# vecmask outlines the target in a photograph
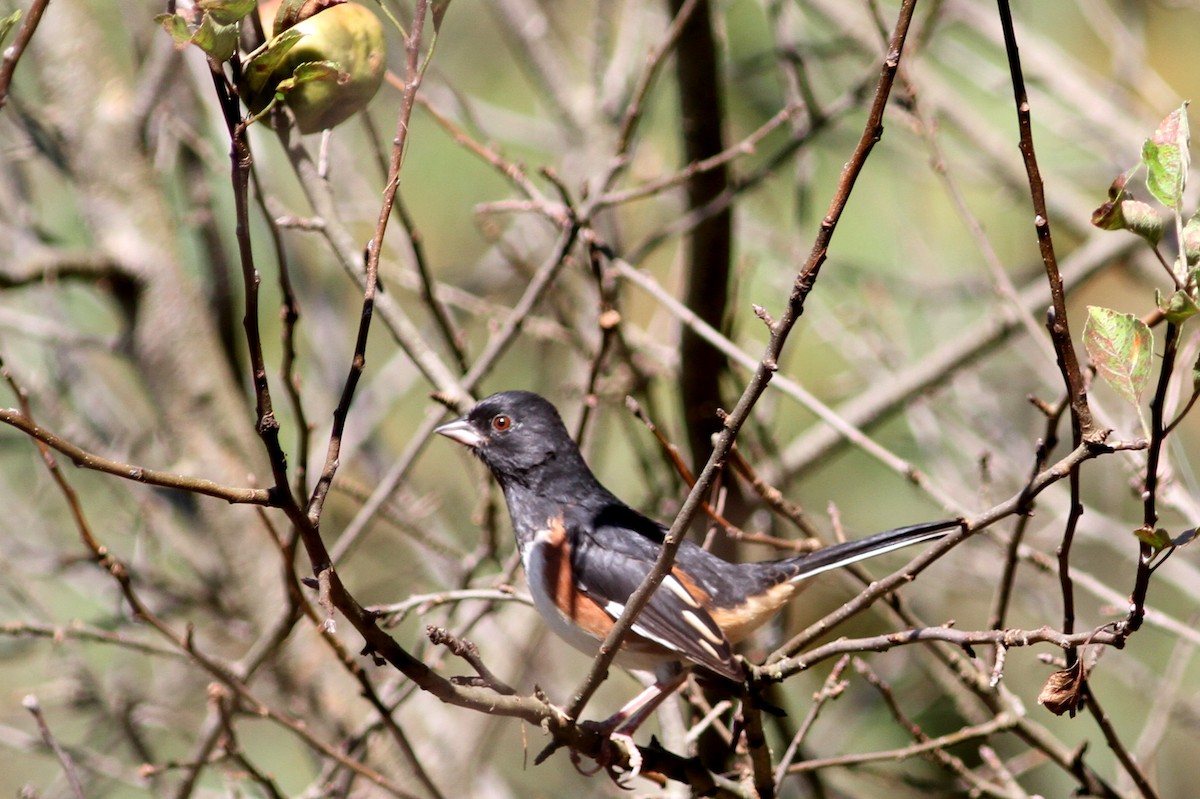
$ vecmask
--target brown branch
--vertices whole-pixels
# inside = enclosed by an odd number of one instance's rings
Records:
[[[763,479],[741,453],[739,448],[735,445],[730,454],[730,462],[735,472],[747,482],[758,497],[779,515],[791,522],[807,537],[808,541],[796,541],[790,542],[793,549],[800,551],[807,551],[819,546],[817,530],[807,517],[802,507],[788,500],[780,490]]]
[[[772,327],[770,340],[752,378],[735,407],[727,418],[709,459],[683,504],[664,540],[661,553],[653,568],[628,600],[620,617],[602,643],[589,673],[575,693],[567,712],[576,719],[605,676],[623,638],[670,568],[685,532],[723,468],[725,459],[740,428],[777,369],[778,360],[789,333],[802,314],[805,300],[814,286],[839,220],[855,183],[874,144],[882,134],[882,117],[894,80],[905,38],[915,5],[914,0],[905,0],[900,10],[895,30],[881,68],[873,104],[858,145],[846,164],[808,260],[796,279],[784,314]]]
[[[260,211],[266,222],[276,255],[279,285],[282,301],[280,337],[281,341],[281,356],[279,374],[294,417],[296,432],[296,462],[294,486],[297,493],[303,495],[308,493],[307,477],[311,436],[310,426],[300,391],[300,379],[295,370],[297,360],[296,345],[296,331],[300,316],[300,308],[291,278],[287,254],[281,235],[279,221],[270,213],[266,196],[259,181],[257,170],[251,169],[251,176],[255,189],[255,195]]]
[[[918,574],[951,549],[976,532],[1016,512],[1020,506],[1054,483],[1077,472],[1080,463],[1106,452],[1121,450],[1145,448],[1145,442],[1119,443],[1107,444],[1082,444],[1071,453],[1043,471],[1017,495],[970,519],[963,520],[963,529],[940,540],[912,561],[907,567],[871,584],[857,596],[832,613],[809,627],[777,650],[768,660],[768,664],[775,663],[789,653],[797,652],[832,628],[864,610],[881,597],[909,582]]]
[[[712,27],[712,7],[708,0],[667,0],[681,27],[676,47],[675,70],[680,106],[680,125],[684,162],[695,163],[720,154],[724,149],[725,114],[716,40]],[[720,329],[724,324],[730,297],[729,277],[732,266],[732,212],[728,206],[697,223],[685,236],[684,304],[709,325]],[[690,454],[694,465],[706,462],[713,437],[723,426],[716,413],[722,406],[720,385],[729,365],[716,357],[710,345],[691,328],[685,328],[680,343],[679,394]],[[685,182],[687,210],[704,207],[729,187],[729,171],[722,163],[715,168],[695,172]]]
[[[4,48],[3,57],[0,61],[0,110],[5,106],[16,67],[22,55],[31,41],[46,8],[49,4],[49,0],[32,0],[23,22],[12,44]]]
[[[877,762],[902,760],[928,753],[943,750],[948,747],[990,736],[1012,729],[1017,721],[1015,715],[1003,713],[991,720],[981,724],[964,727],[952,733],[897,749],[874,752],[851,754],[805,761],[791,766],[788,773],[801,773],[835,767],[845,767]]]
[[[418,0],[414,9],[412,27],[406,42],[406,79],[381,206],[373,238],[365,250],[365,283],[361,316],[350,368],[338,404],[333,413],[333,424],[327,448],[325,465],[309,500],[307,510],[310,521],[315,525],[319,525],[326,497],[339,465],[344,428],[357,385],[365,368],[367,343],[376,298],[380,254],[400,183],[400,172],[408,136],[410,118],[423,73],[421,66],[421,45],[428,5],[427,0]]]
[[[21,431],[36,441],[49,447],[70,459],[75,466],[110,474],[139,483],[195,493],[222,499],[233,504],[246,504],[272,506],[276,503],[272,491],[266,489],[229,487],[206,479],[155,470],[106,458],[87,451],[36,424],[32,419],[19,411],[9,408],[0,408],[0,421]]]
[[[1156,529],[1158,518],[1157,508],[1160,464],[1166,437],[1165,428],[1165,408],[1171,378],[1177,356],[1180,331],[1175,322],[1168,322],[1165,334],[1164,350],[1156,389],[1150,403],[1151,416],[1150,425],[1150,436],[1143,490],[1143,529],[1151,532]],[[1138,564],[1134,585],[1130,598],[1130,609],[1126,625],[1127,631],[1132,632],[1140,628],[1145,612],[1145,605],[1152,569],[1151,563],[1156,553],[1149,543],[1140,540]]]
[[[997,0],[1018,120],[1020,148],[1024,163],[1034,212],[1034,226],[1050,290],[1052,305],[1047,317],[1047,324],[1071,407],[1073,447],[1084,441],[1103,440],[1104,432],[1095,430],[1086,394],[1086,387],[1071,337],[1062,278],[1055,253],[1042,181],[1034,148],[1030,109],[1008,0]],[[1073,588],[1069,576],[1070,555],[1075,532],[1082,509],[1079,473],[1074,471],[1069,479],[1071,503],[1059,549],[1059,571],[1063,604],[1063,629],[1073,631],[1075,620]],[[1077,654],[1072,650],[1068,654],[1068,665],[1074,662]]]
[[[850,662],[850,654],[845,654],[836,663],[824,681],[820,690],[814,694],[812,703],[807,713],[778,763],[775,778],[777,784],[782,784],[792,761],[796,758],[800,747],[816,720],[818,715],[827,703],[840,697],[847,687],[847,682],[842,679],[842,675]]]
[[[1050,333],[1071,404],[1075,447],[1081,439],[1096,440],[1101,431],[1096,430],[1088,404],[1085,384],[1071,337],[1068,319],[1063,280],[1059,270],[1052,237],[1043,184],[1034,147],[1029,100],[1027,94],[1008,0],[997,0],[1017,115],[1020,141],[1019,146],[1024,162],[1034,213],[1034,225],[1051,295],[1053,309],[1050,320]]]
[[[918,745],[928,744],[932,739],[924,730],[903,711],[889,683],[881,677],[863,659],[855,657],[852,662],[856,670],[880,695],[897,724],[905,729]],[[928,750],[929,759],[970,785],[972,794],[985,794],[1001,798],[1003,794],[976,777],[962,759],[951,754],[943,747],[937,747]],[[969,736],[973,737],[980,731],[977,726]],[[1005,730],[1012,719],[1006,719]],[[961,730],[955,735],[962,735]]]
[[[1158,795],[1153,789],[1145,775],[1121,740],[1107,715],[1100,705],[1089,683],[1083,691],[1085,704],[1100,728],[1108,745],[1136,786],[1143,799],[1158,799]]]
[[[242,274],[245,306],[243,320],[251,379],[254,391],[256,420],[255,428],[266,451],[272,473],[276,495],[284,508],[296,504],[289,484],[286,455],[280,443],[280,425],[275,416],[263,350],[260,323],[259,296],[260,276],[255,265],[250,233],[249,202],[249,183],[253,160],[247,133],[250,120],[241,120],[238,96],[232,91],[221,64],[210,58],[209,65],[215,91],[219,101],[230,139],[230,171],[235,213],[235,233]]]
[[[496,676],[481,658],[479,650],[474,642],[459,638],[444,628],[430,625],[426,629],[426,634],[433,645],[443,645],[454,655],[466,661],[476,672],[478,676],[478,683],[490,688],[499,694],[511,696],[516,695],[516,691]]]
[[[34,623],[30,622],[7,622],[0,625],[0,636],[9,636],[15,638],[44,638],[59,642],[66,640],[74,640],[109,644],[141,654],[176,659],[181,657],[180,653],[176,650],[129,638],[119,632],[100,628],[78,622],[72,622],[66,626]]]
[[[1055,408],[1045,408],[1047,418],[1043,436],[1038,442],[1030,478],[1019,496],[1016,511],[1018,517],[1006,548],[1004,567],[993,600],[992,609],[989,616],[989,628],[1000,629],[1004,626],[1015,578],[1019,551],[1033,507],[1032,496],[1028,493],[1036,476],[1045,468],[1050,455],[1058,445],[1057,425],[1068,405],[1065,400]]]
[[[762,679],[781,680],[812,667],[823,661],[849,653],[866,652],[885,652],[897,647],[934,642],[947,643],[960,648],[986,645],[1007,648],[1048,644],[1067,650],[1087,644],[1123,646],[1123,641],[1108,624],[1091,631],[1069,634],[1047,627],[1029,630],[1019,629],[995,630],[961,630],[947,626],[906,629],[863,638],[842,638],[814,648],[794,657],[771,661],[752,670]]]
[[[741,705],[741,714],[744,727],[743,735],[748,756],[750,762],[754,789],[759,799],[774,799],[778,790],[774,771],[772,766],[770,749],[767,744],[766,735],[763,725],[763,713],[756,700],[755,693],[759,687],[754,685],[747,685],[743,691]]]
[[[23,699],[22,703],[26,710],[33,716],[41,736],[46,745],[52,750],[59,762],[76,799],[85,799],[86,795],[76,767],[74,761],[54,736],[42,713],[39,701],[35,695],[29,694]]]
[[[625,401],[626,407],[637,419],[643,423],[655,438],[664,454],[688,489],[692,488],[695,482],[695,478],[674,444],[653,421],[633,396],[627,396]],[[704,501],[701,509],[710,519],[722,528],[727,535],[736,540],[758,540],[757,536],[743,531],[727,519],[711,503]],[[775,544],[777,540],[761,542]],[[783,544],[789,545],[790,541]]]

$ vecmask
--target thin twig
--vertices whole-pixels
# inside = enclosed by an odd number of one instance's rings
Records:
[[[319,524],[327,495],[339,465],[342,440],[345,425],[357,386],[365,367],[368,338],[376,300],[380,254],[400,182],[400,175],[415,98],[423,76],[421,56],[422,35],[428,8],[428,0],[418,0],[414,9],[412,26],[406,42],[406,81],[381,205],[373,238],[367,246],[364,262],[365,281],[359,327],[350,366],[338,404],[334,411],[332,427],[327,447],[325,464],[308,502],[307,511],[310,521],[315,525]]]
[[[403,602],[369,607],[370,611],[378,615],[387,626],[393,626],[404,620],[410,612],[415,611],[422,615],[436,607],[468,601],[503,602],[514,602],[531,606],[533,602],[530,596],[503,589],[462,589],[423,594],[411,594]]]
[[[900,10],[894,34],[881,68],[874,101],[859,142],[845,166],[807,262],[797,276],[785,312],[773,326],[770,340],[749,384],[727,418],[709,459],[681,508],[663,543],[661,553],[652,569],[626,603],[623,612],[603,642],[588,674],[575,693],[567,710],[569,718],[577,718],[605,676],[623,638],[670,568],[685,531],[720,473],[737,433],[776,372],[779,357],[789,334],[803,311],[805,301],[814,286],[838,223],[854,185],[874,144],[882,134],[882,119],[915,5],[912,0],[905,0]]]
[[[897,749],[873,752],[850,754],[811,760],[792,765],[789,769],[789,773],[798,773],[821,770],[833,767],[845,767],[885,761],[898,761],[936,751],[940,751],[955,745],[987,737],[1012,729],[1016,722],[1016,718],[1006,712],[985,723],[964,727],[952,733]]]
[[[47,430],[19,411],[9,408],[0,408],[0,421],[22,431],[36,441],[47,446],[68,458],[75,466],[114,475],[134,482],[214,497],[235,504],[246,504],[268,506],[275,504],[275,500],[270,489],[240,488],[222,485],[207,479],[154,470],[139,466],[109,459],[87,451]]]
[[[1034,147],[1029,100],[1026,91],[1010,6],[1008,0],[997,0],[1017,115],[1020,141],[1019,147],[1024,161],[1034,213],[1034,226],[1050,290],[1053,311],[1050,323],[1050,334],[1071,404],[1074,434],[1073,446],[1078,446],[1080,438],[1094,440],[1100,432],[1095,429],[1087,399],[1086,389],[1069,328],[1063,280],[1057,262],[1041,176]]]
[[[845,438],[898,474],[919,486],[945,507],[954,511],[962,511],[955,498],[932,484],[926,476],[911,463],[899,457],[851,424],[796,381],[784,375],[773,372],[769,386],[796,400]],[[706,322],[677,300],[647,273],[623,259],[614,258],[614,267],[622,277],[647,292],[683,324],[694,330],[730,360],[753,374],[760,368],[760,362]]]
[[[1169,320],[1166,328],[1163,356],[1155,392],[1150,402],[1150,439],[1147,457],[1143,491],[1143,531],[1154,532],[1158,522],[1158,512],[1157,508],[1160,464],[1165,443],[1164,419],[1169,387],[1178,351],[1180,332],[1178,325]],[[1147,541],[1140,541],[1138,565],[1133,588],[1130,597],[1130,608],[1126,627],[1130,632],[1138,630],[1142,622],[1152,569],[1151,563],[1156,552]]]
[[[845,654],[836,662],[819,690],[814,694],[812,703],[807,713],[778,763],[775,777],[776,783],[782,785],[788,769],[798,753],[802,744],[820,713],[827,703],[842,696],[848,684],[842,679],[842,675],[850,662],[851,654]]]
[[[904,712],[888,682],[878,675],[863,659],[856,657],[852,661],[856,670],[880,695],[895,720],[919,744],[927,743],[931,740],[929,735]],[[948,771],[954,774],[971,786],[972,793],[985,793],[992,796],[1003,796],[1000,792],[980,780],[962,760],[941,747],[929,750],[930,759]]]
[[[86,799],[84,789],[73,760],[52,733],[42,713],[39,701],[35,695],[29,694],[24,699],[22,703],[25,708],[34,718],[40,734],[44,742],[54,753],[63,769],[65,775],[76,799]]]
[[[1032,497],[1026,495],[1026,491],[1038,473],[1044,469],[1049,457],[1058,444],[1057,430],[1059,421],[1068,406],[1065,400],[1056,407],[1049,409],[1043,436],[1038,442],[1029,480],[1023,493],[1018,499],[1017,519],[1007,545],[1004,566],[993,599],[992,609],[989,615],[989,626],[993,629],[999,629],[1004,626],[1012,591],[1015,581],[1019,550],[1032,510]]]
[[[69,640],[108,644],[145,655],[175,659],[184,657],[176,650],[129,638],[122,633],[76,622],[64,626],[13,621],[0,624],[0,635],[16,638],[44,638],[58,642]]]
[[[279,374],[294,417],[296,433],[296,448],[295,491],[302,496],[308,493],[307,476],[311,438],[311,430],[300,390],[300,379],[295,370],[297,360],[296,343],[296,331],[300,316],[299,302],[293,286],[286,249],[283,244],[279,221],[269,212],[267,198],[262,188],[257,171],[251,168],[251,179],[255,188],[255,198],[266,223],[275,251],[282,304],[280,333],[281,351]]]
[[[830,629],[863,610],[879,598],[912,580],[919,573],[972,534],[1016,512],[1020,504],[1056,482],[1077,472],[1078,464],[1108,451],[1144,448],[1145,442],[1120,442],[1101,445],[1083,444],[1059,461],[1046,469],[1026,488],[1017,495],[972,518],[963,521],[963,529],[940,540],[912,561],[907,567],[871,584],[855,598],[793,638],[769,657],[768,663],[773,663],[789,653],[798,651]]]
[[[778,514],[792,523],[807,537],[808,541],[793,541],[793,548],[801,550],[810,549],[818,545],[819,532],[809,520],[802,507],[788,500],[779,489],[764,480],[742,454],[736,444],[730,454],[730,462],[735,472],[749,484],[757,496]]]
[[[897,647],[937,642],[951,644],[957,647],[993,646],[1009,648],[1047,644],[1066,650],[1087,644],[1121,646],[1120,640],[1109,624],[1090,631],[1068,634],[1046,627],[1035,629],[981,630],[961,630],[950,626],[927,627],[908,629],[862,638],[843,638],[812,648],[797,656],[778,660],[753,670],[764,679],[781,680],[831,658],[854,652],[885,652]]]
[[[1158,795],[1149,783],[1148,779],[1121,740],[1110,720],[1097,700],[1090,682],[1083,692],[1085,705],[1099,726],[1110,748],[1136,786],[1143,799],[1158,799]]]
[[[31,40],[46,9],[49,4],[49,0],[33,0],[12,44],[3,49],[3,57],[0,61],[0,110],[5,106],[16,67],[21,57]]]
[[[471,641],[459,638],[443,628],[430,625],[426,627],[426,635],[433,644],[446,646],[450,652],[466,661],[477,673],[482,684],[502,695],[516,695],[516,691],[501,680],[490,670],[481,658],[478,647]]]

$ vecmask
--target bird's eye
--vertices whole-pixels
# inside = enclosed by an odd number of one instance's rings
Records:
[[[510,429],[513,423],[511,417],[503,414],[500,414],[492,418],[491,425],[494,431],[502,433]]]

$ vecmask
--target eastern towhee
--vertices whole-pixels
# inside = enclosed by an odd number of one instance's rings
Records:
[[[507,391],[483,399],[467,415],[437,428],[437,432],[469,448],[486,464],[503,490],[534,604],[555,633],[580,650],[593,655],[655,562],[668,529],[622,502],[594,477],[551,402],[529,391]],[[863,539],[836,544],[805,555],[765,562],[729,563],[687,540],[680,545],[672,568],[632,626],[616,661],[627,668],[649,670],[688,662],[738,682],[746,677],[731,647],[772,618],[809,577],[917,543],[941,537],[961,523],[957,520],[941,520],[886,531]],[[660,668],[660,695],[679,684],[681,676],[669,681]],[[641,708],[639,720],[649,712]]]

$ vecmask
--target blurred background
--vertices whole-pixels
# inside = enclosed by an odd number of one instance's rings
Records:
[[[490,669],[523,694],[536,687],[565,704],[590,662],[551,636],[528,604],[501,497],[479,463],[427,430],[447,413],[430,395],[459,401],[510,388],[534,389],[556,402],[600,479],[628,503],[669,522],[688,489],[647,428],[625,405],[629,395],[698,472],[720,418],[739,398],[769,336],[754,306],[779,319],[866,121],[898,3],[814,0],[685,4],[676,37],[677,3],[458,1],[444,9],[411,116],[398,197],[380,259],[381,291],[321,530],[344,583],[363,605],[392,606],[395,639],[442,674],[471,670],[424,638],[429,623],[474,640]],[[54,738],[72,758],[86,796],[626,796],[603,776],[581,776],[563,751],[533,767],[548,738],[523,723],[440,704],[392,669],[357,655],[363,640],[339,620],[337,649],[322,637],[315,593],[293,590],[311,569],[281,513],[60,465],[78,500],[68,502],[25,433],[0,428],[0,796],[69,797],[75,790],[23,701],[33,695]],[[772,383],[737,441],[748,463],[799,509],[800,525],[771,510],[746,481],[728,474],[720,502],[747,533],[803,543],[984,510],[1021,492],[1049,426],[1031,398],[1057,406],[1064,389],[1044,325],[1049,303],[996,8],[950,0],[919,4],[878,141],[854,190]],[[20,60],[0,120],[0,354],[12,380],[0,405],[16,407],[23,388],[36,422],[83,450],[115,461],[247,488],[274,484],[255,421],[227,132],[210,68],[199,48],[177,49],[156,18],[166,3],[55,0]],[[365,2],[384,21],[389,75],[367,109],[325,134],[279,136],[266,118],[249,130],[254,167],[249,218],[266,370],[294,487],[305,498],[324,467],[333,416],[349,371],[363,303],[361,252],[375,230],[405,82],[404,38],[388,16],[413,30],[410,4]],[[1162,118],[1199,93],[1200,7],[1190,2],[1017,3],[1016,24],[1042,178],[1078,352],[1089,304],[1146,317],[1174,286],[1154,254],[1133,234],[1092,228],[1089,217]],[[971,772],[997,796],[1069,796],[1080,787],[1072,756],[1118,796],[1141,796],[1091,715],[1053,717],[1036,699],[1062,650],[1045,645],[1008,650],[1001,683],[1027,723],[947,748],[962,768],[916,756],[788,776],[782,796],[966,796]],[[1200,577],[1194,549],[1183,549],[1153,574],[1149,620],[1122,651],[1086,649],[1093,690],[1159,796],[1187,796],[1200,774],[1191,752],[1200,722],[1200,672],[1192,661]],[[987,630],[1010,536],[1020,527],[1025,547],[1003,627],[1063,627],[1057,556],[1071,500],[1065,481],[1041,494],[1030,519],[1008,518],[952,551],[901,592],[908,610],[926,623]],[[1137,564],[1145,453],[1123,451],[1083,465],[1081,517],[1073,551],[1077,630],[1124,618]],[[988,721],[999,711],[961,681],[933,645],[863,655],[909,720],[930,738]],[[844,694],[824,705],[795,762],[905,747],[915,738],[853,667]],[[1159,522],[1172,536],[1198,524],[1195,462],[1200,426],[1192,413],[1167,438]],[[862,586],[834,575],[745,649],[757,661]],[[768,729],[777,763],[834,664],[826,661],[785,681],[772,697],[788,714]],[[1137,411],[1099,380],[1089,395],[1099,422],[1120,442],[1144,436]],[[134,592],[171,635],[140,619],[81,536],[75,508],[104,550],[129,566]],[[1199,343],[1186,325],[1165,407],[1171,420],[1188,404]],[[603,719],[641,687],[616,671],[585,715]],[[828,637],[872,635],[908,626],[885,609],[861,615]],[[779,557],[779,548],[733,539],[695,525],[726,558]],[[239,699],[197,663],[197,652],[223,665],[247,688]],[[667,718],[656,731],[673,751],[708,753]],[[829,407],[867,442],[851,443],[821,419]],[[685,787],[639,780],[635,795],[688,795]],[[1070,421],[1061,419],[1050,463],[1070,451]],[[585,226],[561,255],[566,208]],[[667,709],[676,720],[705,715],[682,700]],[[907,561],[897,554],[866,570],[884,576]],[[988,674],[996,654],[981,647],[970,661]],[[724,352],[701,340],[696,329],[719,331]],[[706,763],[737,775],[742,759]],[[0,16],[30,6],[0,0]]]

